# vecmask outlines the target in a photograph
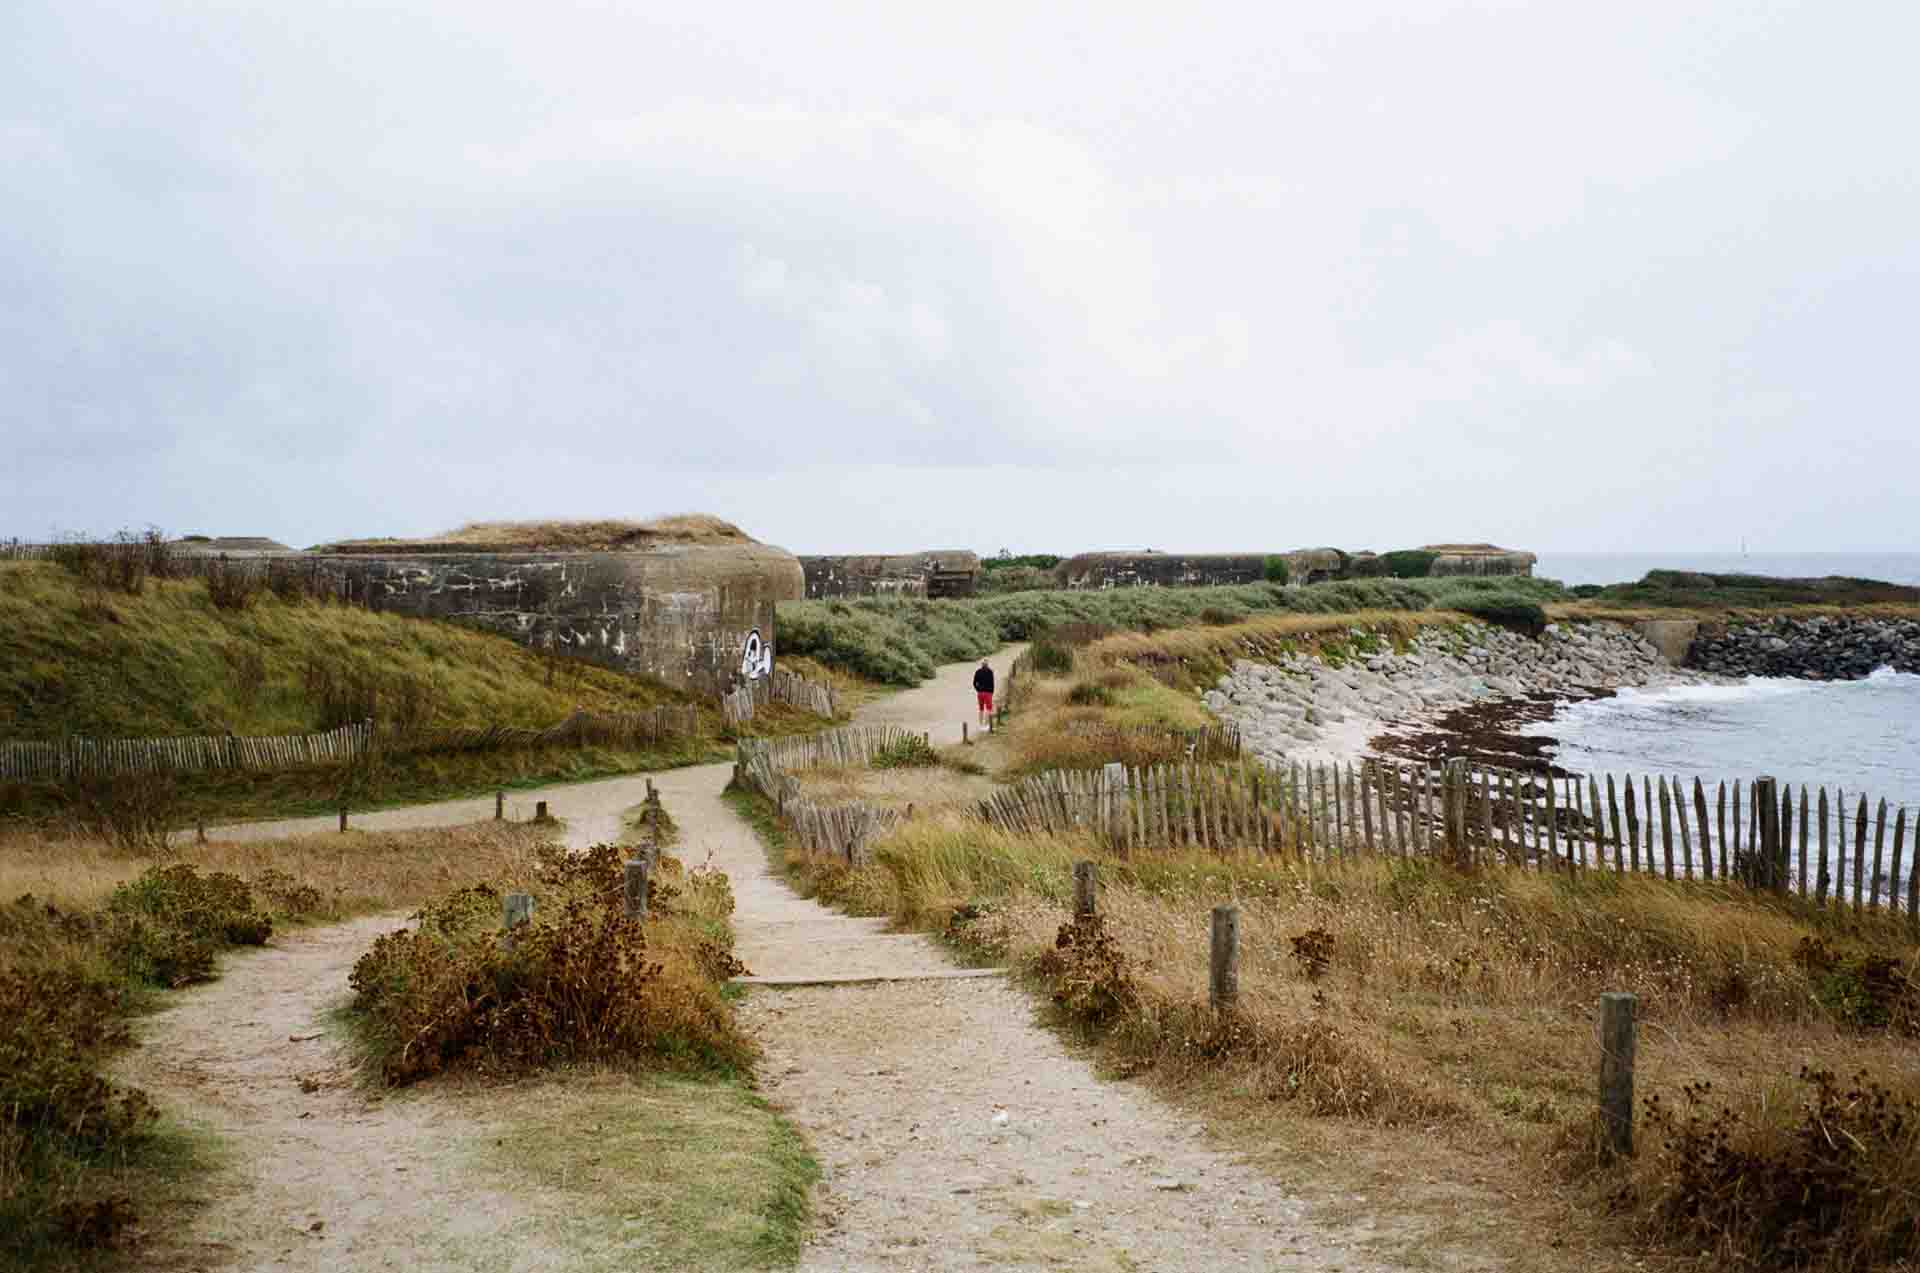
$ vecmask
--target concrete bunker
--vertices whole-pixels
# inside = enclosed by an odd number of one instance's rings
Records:
[[[269,559],[294,562],[342,599],[380,610],[450,621],[508,636],[524,645],[659,679],[672,687],[712,696],[769,670],[775,646],[775,605],[803,596],[800,562],[784,549],[758,543],[730,523],[700,514],[646,522],[477,523],[433,538],[356,540],[324,545],[305,553],[274,554]]]

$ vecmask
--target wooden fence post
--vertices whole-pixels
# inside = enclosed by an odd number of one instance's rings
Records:
[[[1776,891],[1784,884],[1779,869],[1779,807],[1776,780],[1770,776],[1759,776],[1753,782],[1754,813],[1756,818],[1754,876],[1748,882]]]
[[[1094,916],[1097,908],[1097,869],[1092,861],[1079,861],[1074,864],[1073,871],[1074,901],[1074,915],[1077,919]]]
[[[1629,993],[1605,993],[1600,998],[1599,1043],[1599,1104],[1607,1148],[1615,1154],[1631,1155],[1633,1151],[1633,1103],[1636,1042],[1635,996]]]
[[[196,843],[205,844],[207,841],[205,819],[196,819]],[[1896,855],[1896,867],[1897,865],[1897,853]]]
[[[338,830],[343,833],[348,830],[348,810],[344,804],[339,808],[338,819]]]
[[[1239,915],[1237,907],[1225,905],[1213,907],[1211,914],[1210,978],[1210,1002],[1214,1009],[1231,1008],[1237,999],[1238,983]]]
[[[1441,764],[1441,794],[1442,838],[1447,861],[1456,869],[1464,869],[1467,865],[1460,832],[1460,821],[1456,816],[1457,803],[1461,800],[1460,783],[1460,770],[1457,762],[1449,760]]]
[[[549,821],[548,804],[545,800],[537,801],[534,819],[535,822],[542,823]]]
[[[495,820],[504,820],[504,792],[497,789],[496,793]]]
[[[648,916],[649,900],[649,879],[652,862],[650,855],[643,853],[640,858],[627,860],[624,865],[624,902],[626,917],[632,919],[644,919]]]
[[[514,928],[530,923],[534,910],[534,902],[531,895],[524,893],[507,893],[503,899],[503,927],[510,936]]]

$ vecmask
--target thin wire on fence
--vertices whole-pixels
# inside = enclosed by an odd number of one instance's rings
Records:
[[[1746,784],[1719,784],[1711,801],[1704,782],[1651,777],[1549,776],[1452,762],[1436,768],[1371,760],[1359,763],[1208,764],[1195,761],[1043,773],[984,799],[975,812],[988,823],[1026,833],[1089,829],[1118,851],[1165,846],[1285,853],[1318,860],[1353,855],[1442,856],[1466,866],[1501,861],[1543,869],[1654,873],[1670,879],[1730,879],[1864,909],[1888,906],[1920,921],[1920,873],[1907,856],[1908,827],[1913,826],[1915,855],[1920,857],[1920,818],[1857,794],[1849,814],[1846,797]]]

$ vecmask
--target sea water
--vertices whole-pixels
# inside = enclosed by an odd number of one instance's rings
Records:
[[[1820,787],[1846,793],[1844,821],[1850,836],[1859,797],[1868,796],[1871,813],[1883,797],[1889,802],[1888,854],[1896,809],[1908,809],[1907,864],[1915,863],[1920,843],[1920,676],[1882,668],[1861,681],[1825,681],[1751,677],[1737,684],[1684,686],[1657,690],[1621,689],[1612,697],[1563,705],[1551,720],[1528,727],[1525,732],[1554,738],[1553,762],[1576,773],[1606,774],[1680,778],[1689,792],[1695,776],[1706,783],[1710,810],[1715,806],[1717,784],[1770,776],[1793,788],[1796,808],[1803,785],[1817,804]],[[1835,809],[1828,826],[1837,835],[1841,814]],[[1873,858],[1870,827],[1867,859]]]

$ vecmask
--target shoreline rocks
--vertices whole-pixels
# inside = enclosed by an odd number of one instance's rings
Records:
[[[1862,679],[1884,665],[1902,672],[1920,672],[1920,620],[1814,616],[1809,618],[1782,618],[1729,628],[1723,633],[1700,632],[1686,658],[1686,666],[1719,675],[1783,677],[1820,680]]]
[[[1719,680],[1717,676],[1671,666],[1651,644],[1629,629],[1613,623],[1552,624],[1536,639],[1477,623],[1423,630],[1398,653],[1378,634],[1362,628],[1350,629],[1345,640],[1322,644],[1328,657],[1294,653],[1272,663],[1241,660],[1203,697],[1209,710],[1240,729],[1244,750],[1263,761],[1353,759],[1368,751],[1372,739],[1392,727],[1434,720],[1473,705],[1527,699],[1589,697],[1625,686],[1658,688]]]

